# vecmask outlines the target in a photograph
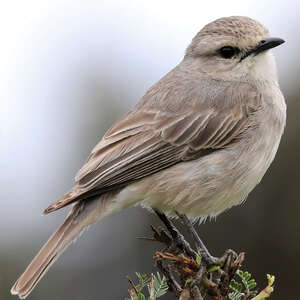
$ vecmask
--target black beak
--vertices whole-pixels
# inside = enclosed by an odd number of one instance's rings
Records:
[[[259,44],[254,48],[253,48],[248,51],[242,56],[241,60],[245,59],[246,57],[252,54],[256,55],[267,50],[278,46],[284,43],[285,42],[284,40],[280,38],[276,38],[272,37],[273,38],[268,38],[261,40]]]

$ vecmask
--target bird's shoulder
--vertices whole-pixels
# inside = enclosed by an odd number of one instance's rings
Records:
[[[222,80],[218,78],[214,78],[201,72],[195,72],[195,70],[190,70],[179,65],[163,77],[148,90],[135,107],[135,110],[141,110],[158,111],[175,115],[183,113],[186,111],[194,109],[198,112],[204,111],[211,108],[215,109],[220,113],[224,110],[229,110],[237,106],[244,106],[256,108],[257,106],[261,105],[263,92],[264,88],[260,85],[253,81],[245,80]]]

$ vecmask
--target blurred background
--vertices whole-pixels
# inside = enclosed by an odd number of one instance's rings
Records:
[[[0,197],[1,201],[0,220],[0,300],[17,299],[9,294],[10,287],[50,235],[63,221],[70,207],[46,217],[41,217],[42,211],[71,187],[75,173],[82,165],[91,150],[111,124],[132,107],[152,84],[180,62],[191,39],[205,24],[219,17],[234,15],[246,15],[258,20],[268,27],[272,35],[284,38],[287,43],[273,51],[277,58],[281,87],[286,97],[288,108],[287,127],[275,160],[261,183],[250,195],[246,203],[222,214],[216,221],[199,226],[198,231],[213,254],[220,255],[228,248],[247,252],[244,268],[251,272],[258,281],[260,290],[266,285],[265,273],[276,274],[276,290],[271,299],[298,299],[300,237],[299,164],[300,144],[299,95],[300,62],[299,58],[300,36],[299,2],[290,0],[280,1],[137,1],[106,0],[98,1],[12,1],[0,1],[0,156]],[[31,295],[32,300],[124,299],[127,295],[128,284],[125,275],[134,276],[134,272],[150,273],[154,271],[152,258],[154,251],[160,249],[160,245],[139,240],[135,237],[151,235],[149,224],[160,224],[155,216],[142,208],[134,207],[106,219],[90,228],[61,258],[51,269]]]

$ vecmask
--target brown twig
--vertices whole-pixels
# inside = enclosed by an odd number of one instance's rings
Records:
[[[236,254],[231,250],[226,251],[224,255],[218,260],[221,265],[212,272],[209,272],[210,266],[203,260],[199,266],[196,260],[197,253],[183,237],[179,232],[174,230],[173,224],[169,224],[169,228],[174,232],[170,233],[163,229],[157,229],[152,226],[151,227],[154,236],[149,239],[165,244],[165,248],[161,251],[156,251],[154,258],[157,266],[167,279],[170,291],[174,293],[176,299],[183,300],[203,300],[208,298],[212,300],[227,300],[230,289],[229,284],[236,272],[241,266],[244,259],[244,253]]]
[[[138,292],[133,281],[128,274],[126,277],[129,283],[136,294],[138,294]]]

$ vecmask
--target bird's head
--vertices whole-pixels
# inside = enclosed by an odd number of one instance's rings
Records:
[[[236,16],[218,19],[206,25],[193,39],[186,51],[185,59],[193,60],[201,71],[215,78],[226,79],[231,79],[251,76],[271,79],[277,79],[275,62],[273,57],[269,50],[281,44],[285,41],[279,38],[270,37],[269,32],[265,27],[258,22],[248,17]]]

